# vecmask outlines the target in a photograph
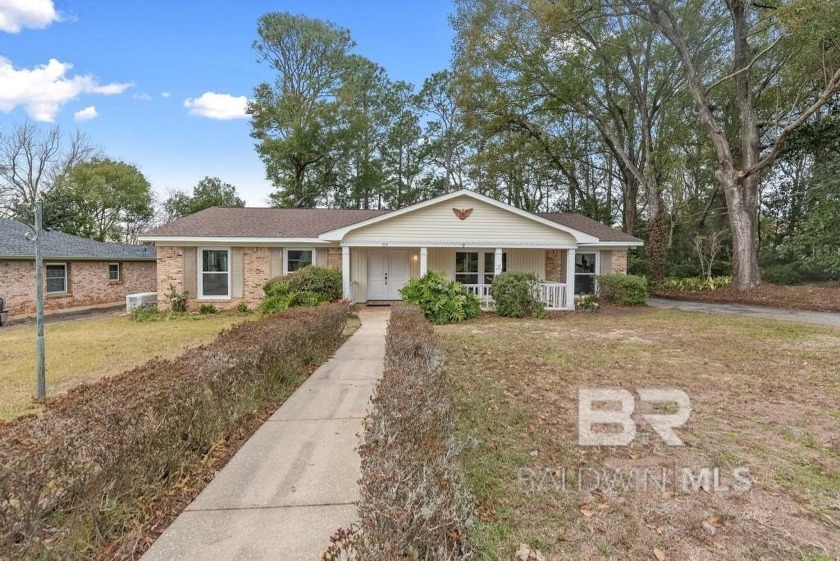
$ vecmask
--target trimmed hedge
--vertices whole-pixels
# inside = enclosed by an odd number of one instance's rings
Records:
[[[137,368],[74,389],[48,402],[41,416],[25,416],[0,426],[0,549],[3,559],[61,558],[92,558],[108,542],[110,557],[128,557],[132,551],[114,551],[113,541],[149,523],[154,514],[143,509],[147,503],[177,487],[180,472],[201,462],[211,450],[269,403],[279,403],[303,378],[311,364],[324,361],[340,343],[348,309],[340,303],[315,308],[290,310],[258,321],[241,323],[221,333],[212,343],[193,349],[172,360],[154,359]]]
[[[633,275],[613,274],[607,275],[598,275],[596,278],[599,288],[599,297],[613,304],[620,306],[624,306],[645,305],[649,295],[647,280],[643,277]]]
[[[362,473],[358,506],[360,525],[351,529],[339,530],[333,539],[333,546],[321,556],[323,560],[360,559],[376,561],[403,559],[447,561],[472,559],[474,552],[468,541],[468,529],[473,523],[472,498],[468,491],[460,468],[459,457],[464,447],[455,438],[456,417],[447,376],[442,367],[442,356],[429,323],[417,307],[396,305],[392,309],[388,333],[383,377],[377,387],[370,411],[365,420],[364,444],[360,448]]]
[[[522,318],[528,316],[543,316],[545,312],[545,307],[538,298],[538,292],[539,278],[533,273],[510,271],[495,276],[491,288],[491,294],[495,303],[495,310],[498,315],[505,317]]]
[[[337,269],[311,265],[302,268],[289,274],[272,279],[263,286],[265,297],[259,308],[264,313],[272,313],[293,307],[304,306],[314,306],[327,302],[332,302],[342,299],[343,293],[341,272]]]

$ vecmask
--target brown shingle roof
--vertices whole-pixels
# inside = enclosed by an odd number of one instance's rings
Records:
[[[232,208],[212,207],[146,232],[143,236],[196,237],[289,238],[316,238],[322,233],[364,221],[389,212],[382,210],[322,209]],[[639,242],[639,239],[579,214],[573,213],[539,213],[541,217],[596,237],[605,242]]]
[[[331,209],[319,209],[235,208],[212,207],[148,231],[144,236],[201,237],[309,238],[316,238],[322,233],[366,220],[388,212],[379,210]]]
[[[560,224],[597,237],[602,241],[609,242],[640,242],[640,239],[587,217],[577,213],[571,213],[556,212],[552,213],[539,213],[539,216]]]

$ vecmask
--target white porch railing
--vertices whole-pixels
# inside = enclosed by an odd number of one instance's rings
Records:
[[[495,305],[491,295],[490,294],[490,289],[491,285],[485,284],[463,284],[466,289],[477,297],[481,305],[481,309],[485,311],[492,311]]]
[[[559,310],[564,309],[564,305],[567,285],[563,283],[549,282],[541,282],[538,286],[538,298],[545,306],[547,310]],[[490,292],[491,285],[487,284],[464,284],[468,291],[475,295],[479,300],[482,310],[489,311],[495,309],[495,304]]]
[[[543,282],[538,285],[540,301],[544,304],[547,310],[556,310],[563,309],[566,296],[566,283],[548,282]]]

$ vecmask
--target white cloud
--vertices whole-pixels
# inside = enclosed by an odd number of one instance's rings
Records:
[[[72,68],[72,64],[50,59],[48,63],[31,68],[16,69],[9,60],[0,56],[0,84],[4,84],[0,91],[0,111],[8,113],[20,106],[24,107],[28,115],[36,121],[52,122],[65,104],[83,94],[114,95],[122,93],[134,84],[128,83],[113,83],[100,85],[95,77],[90,74],[67,76],[67,72]]]
[[[96,118],[98,114],[95,106],[89,106],[85,108],[74,113],[74,121],[79,122],[90,120]]]
[[[131,96],[134,100],[143,101],[150,101],[152,100],[152,96],[147,93],[143,92],[141,93],[135,93]]]
[[[189,98],[185,100],[184,106],[189,109],[189,114],[220,120],[227,120],[248,118],[246,111],[247,98],[243,96],[236,97],[228,94],[223,94],[211,92],[207,92],[196,98]]]
[[[161,97],[165,98],[169,98],[171,95],[171,93],[167,91],[163,92],[160,93]]]
[[[42,29],[61,19],[55,8],[52,0],[0,0],[0,31],[16,34],[20,32],[23,28]]]

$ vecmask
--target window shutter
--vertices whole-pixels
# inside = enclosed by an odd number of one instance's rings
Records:
[[[326,248],[316,248],[316,255],[314,260],[313,258],[313,264],[324,267],[328,267],[328,254],[329,250]]]
[[[269,268],[270,278],[274,278],[283,275],[283,257],[284,253],[282,248],[270,248],[270,270]]]
[[[231,298],[242,298],[244,295],[244,248],[231,248],[231,270],[230,274],[231,282]]]
[[[196,248],[192,247],[183,247],[183,290],[188,293],[188,298],[197,298],[198,294],[197,289],[197,265]],[[164,287],[166,291],[170,287]]]

